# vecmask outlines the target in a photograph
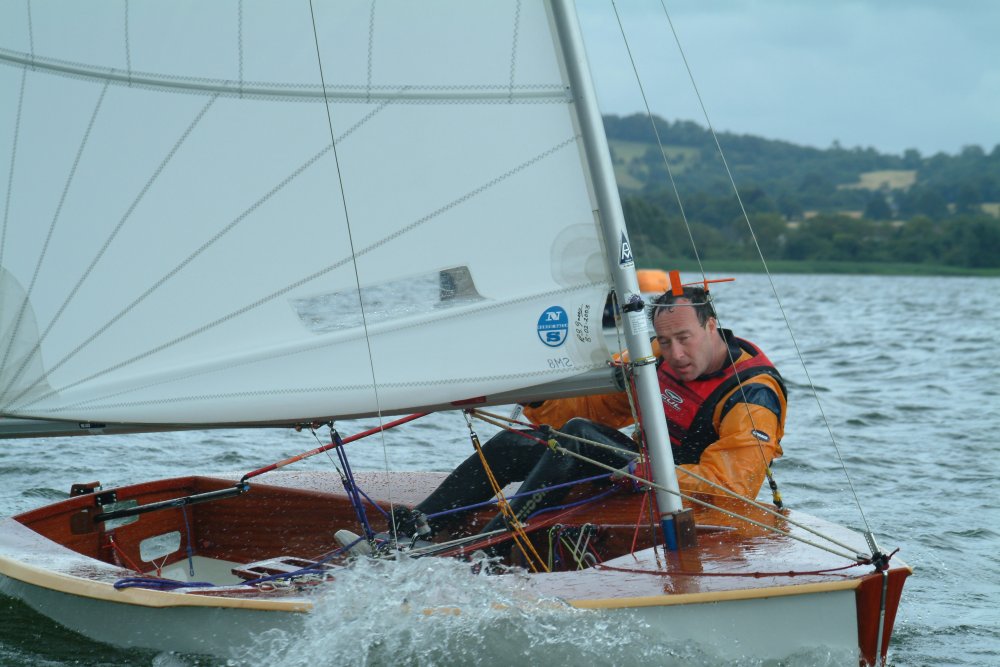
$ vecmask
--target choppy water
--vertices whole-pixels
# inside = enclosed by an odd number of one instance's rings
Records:
[[[917,569],[905,588],[889,661],[896,665],[1000,665],[1000,443],[1000,394],[995,336],[1000,326],[1000,282],[988,279],[821,276],[775,276],[774,281],[828,421],[868,519],[885,549],[901,548],[900,556]],[[501,622],[475,606],[516,599],[521,595],[516,578],[472,578],[444,563],[417,563],[396,574],[389,587],[420,602],[458,598],[466,612],[416,620],[398,613],[398,604],[373,594],[370,573],[361,571],[320,606],[302,636],[266,635],[229,665],[469,664],[717,664],[704,649],[656,637],[639,624],[553,608],[542,600]],[[308,433],[226,431],[62,440],[6,441],[0,446],[0,513],[13,514],[64,496],[72,483],[100,480],[105,486],[196,471],[248,470],[316,446]],[[863,525],[808,381],[764,276],[741,276],[736,283],[715,288],[723,324],[762,345],[790,381],[790,413],[783,457],[774,469],[788,505],[858,528]],[[160,667],[225,664],[196,657],[112,649],[69,633],[8,598],[0,596],[0,665],[97,666],[150,665]],[[468,453],[467,431],[459,414],[442,414],[414,423],[407,430],[352,445],[352,462],[356,469],[449,469]],[[793,657],[782,664],[808,666],[846,664],[842,657],[816,652]],[[313,458],[299,466],[328,467],[329,461]],[[340,424],[344,434],[360,429],[362,424]]]

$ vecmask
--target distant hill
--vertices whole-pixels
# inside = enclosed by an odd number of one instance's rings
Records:
[[[836,144],[824,150],[747,135],[720,133],[717,138],[753,225],[765,229],[762,235],[774,258],[817,260],[935,262],[964,267],[1000,267],[1000,143],[987,152],[980,146],[968,146],[958,155],[937,154],[926,158],[914,149],[900,155],[884,154],[872,148],[845,149]],[[679,207],[664,161],[664,154],[696,237],[703,236],[711,253],[721,257],[744,258],[753,250],[733,188],[711,132],[694,122],[654,119],[663,147],[662,155],[648,117],[639,115],[604,117],[618,183],[632,227],[666,253],[694,254],[676,239],[685,237]],[[849,219],[856,228],[849,239],[834,240],[830,225],[821,226],[832,219],[844,230]]]
[[[902,155],[883,154],[873,149],[846,149],[835,146],[824,150],[799,146],[788,142],[723,132],[717,135],[738,187],[763,189],[773,198],[792,197],[799,201],[803,209],[863,208],[872,190],[903,191],[927,187],[938,190],[946,202],[957,205],[1000,202],[1000,143],[988,155],[982,147],[971,146],[956,156],[940,154],[925,158],[917,150],[908,150]],[[714,140],[708,130],[691,121],[668,121],[655,116],[656,125],[675,179],[693,192],[722,195],[731,194],[731,188]],[[620,187],[627,192],[654,192],[670,185],[667,173],[648,118],[638,114],[625,117],[605,116],[604,123],[611,147]]]

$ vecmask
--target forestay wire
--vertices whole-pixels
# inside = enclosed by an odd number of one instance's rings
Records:
[[[664,0],[659,0],[699,105],[721,160],[756,249],[775,300],[819,410],[822,422],[827,431],[868,535],[872,534],[871,528],[860,501],[814,383],[812,379],[773,280],[740,193],[697,85],[691,68]],[[661,141],[653,120],[651,111],[636,68],[634,59],[632,63],[651,124],[679,206],[684,224],[688,232],[702,276],[705,277],[705,270],[695,246],[689,223],[681,203],[681,199]],[[611,1],[628,50],[628,45],[615,2]],[[631,61],[631,49],[629,55]]]
[[[336,136],[333,128],[332,117],[324,73],[313,2],[309,0],[310,18],[313,31],[319,75],[324,98],[324,104],[340,194],[351,257],[356,257],[354,240],[347,200],[338,154]],[[381,400],[376,379],[367,316],[361,292],[361,282],[356,260],[351,262],[358,291],[358,301],[372,381],[378,420],[381,427],[383,421]],[[380,433],[384,466],[387,472],[389,468],[388,451],[383,428]],[[390,513],[393,508],[392,490],[390,486],[389,495]],[[394,522],[390,521],[390,529],[395,533],[396,528]]]

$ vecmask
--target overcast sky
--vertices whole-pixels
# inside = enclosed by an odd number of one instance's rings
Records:
[[[664,0],[715,130],[757,135],[825,149],[835,141],[848,148],[859,146],[897,154],[914,147],[926,156],[942,151],[953,155],[972,143],[989,151],[1000,142],[1000,0]],[[659,0],[616,0],[652,111],[670,120],[687,119],[706,125]],[[578,10],[603,111],[623,115],[644,110],[644,106],[612,8],[606,0],[578,0]]]

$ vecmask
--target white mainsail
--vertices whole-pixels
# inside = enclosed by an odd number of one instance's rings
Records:
[[[573,97],[547,3],[379,2],[315,3],[316,40],[307,3],[191,3],[187,18],[175,5],[56,2],[6,3],[0,9],[0,150],[0,225],[0,414],[36,418],[160,424],[248,424],[393,411],[507,392],[607,367],[600,319],[610,282]]]

